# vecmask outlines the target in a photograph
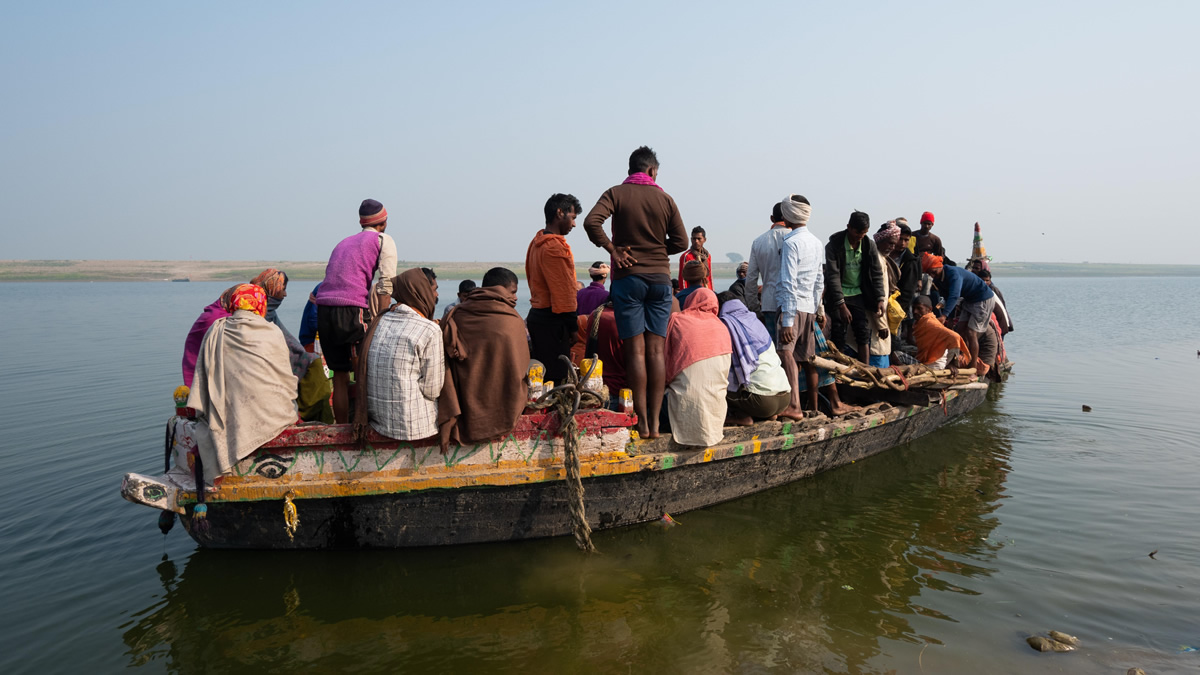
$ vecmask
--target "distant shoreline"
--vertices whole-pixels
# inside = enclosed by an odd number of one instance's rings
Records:
[[[0,260],[0,282],[165,281],[184,279],[191,281],[230,281],[249,280],[265,268],[274,267],[284,270],[291,279],[317,281],[324,277],[325,261],[175,261],[153,260]],[[1167,265],[1145,264],[1007,262],[990,265],[996,277],[1200,277],[1200,265]],[[479,279],[490,267],[507,266],[524,279],[523,262],[462,262],[400,261],[397,268],[430,267],[441,277],[449,279]],[[714,277],[733,278],[737,264],[727,262],[713,263]],[[577,277],[586,280],[591,258],[577,266]]]

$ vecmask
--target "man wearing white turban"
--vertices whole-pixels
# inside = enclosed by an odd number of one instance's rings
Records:
[[[817,411],[818,374],[814,363],[816,339],[815,326],[822,307],[823,282],[822,267],[824,259],[821,243],[807,228],[811,207],[807,199],[800,195],[790,194],[781,203],[782,216],[791,231],[782,242],[780,271],[776,294],[779,305],[777,350],[792,389],[791,403],[778,416],[793,419],[803,419],[800,398],[798,362],[805,372],[809,410]]]

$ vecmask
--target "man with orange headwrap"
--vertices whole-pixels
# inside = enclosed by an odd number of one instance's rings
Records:
[[[949,320],[953,318],[955,309],[959,310],[957,329],[964,339],[971,354],[979,357],[976,366],[982,377],[991,366],[996,354],[996,345],[989,334],[990,320],[995,304],[995,296],[991,289],[977,276],[959,267],[945,266],[941,257],[924,252],[921,257],[922,271],[931,276],[944,302],[944,315]],[[981,338],[986,348],[981,355]]]

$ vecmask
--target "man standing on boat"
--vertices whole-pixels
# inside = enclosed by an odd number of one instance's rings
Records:
[[[327,365],[333,372],[333,406],[336,423],[350,423],[349,408],[350,374],[356,370],[358,350],[372,316],[389,308],[392,289],[392,278],[396,275],[397,255],[394,240],[384,233],[388,222],[387,211],[381,203],[372,199],[365,199],[359,209],[361,232],[342,240],[333,250],[326,268],[325,276],[315,299],[317,306],[317,331]]]
[[[931,232],[934,225],[934,213],[926,211],[921,216],[920,230],[914,235],[916,239],[914,254],[919,258],[923,253],[928,252],[938,256],[945,256],[944,247],[939,237]]]
[[[800,195],[792,194],[782,201],[781,212],[790,232],[781,242],[778,285],[774,294],[779,304],[777,349],[791,388],[791,402],[778,416],[793,419],[804,419],[801,405],[798,366],[804,370],[809,410],[817,411],[818,375],[814,360],[816,353],[816,340],[815,336],[817,316],[820,312],[823,289],[822,269],[823,259],[820,241],[806,228],[812,209],[807,199]]]
[[[878,250],[872,238],[866,236],[870,226],[868,214],[855,210],[849,218],[846,229],[831,236],[825,248],[825,267],[826,307],[832,321],[831,340],[839,349],[847,349],[847,332],[852,330],[857,359],[866,364],[870,356],[871,322],[867,313],[873,313],[878,317],[884,317],[886,276],[879,258]]]
[[[538,232],[529,245],[525,262],[526,277],[530,292],[530,309],[526,319],[530,340],[532,358],[542,362],[546,369],[544,378],[558,382],[566,381],[567,367],[558,356],[569,355],[578,330],[577,309],[577,283],[573,253],[564,236],[574,229],[576,215],[582,210],[579,201],[573,195],[558,193],[551,196],[544,206],[545,227]]]
[[[771,217],[772,227],[753,241],[748,263],[746,283],[752,293],[761,283],[762,292],[760,302],[762,319],[774,343],[778,345],[776,327],[779,305],[775,291],[779,281],[782,241],[791,231],[782,214],[782,203],[777,203],[773,208]]]
[[[656,438],[665,385],[664,344],[672,302],[670,256],[688,249],[687,233],[675,201],[656,184],[659,163],[653,149],[643,146],[631,153],[627,178],[624,182],[605,191],[585,219],[584,227],[591,242],[609,252],[612,258],[613,279],[610,293],[623,346],[627,384],[632,391],[639,432],[644,438]],[[612,238],[607,237],[603,225],[610,216],[612,220]]]

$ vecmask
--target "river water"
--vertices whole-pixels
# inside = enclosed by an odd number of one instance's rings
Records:
[[[201,308],[219,296],[225,283],[126,283],[0,284],[0,542],[0,673],[137,670],[154,673],[298,671],[737,672],[1021,673],[1062,672],[1196,672],[1200,658],[1200,552],[1197,448],[1200,444],[1200,316],[1192,299],[1195,280],[1180,278],[1058,279],[998,279],[1018,323],[1007,344],[1017,372],[981,408],[934,434],[864,462],[738,501],[678,516],[678,527],[636,526],[594,535],[601,554],[585,558],[568,539],[402,551],[270,553],[199,550],[179,526],[165,538],[156,530],[156,512],[124,502],[117,494],[123,472],[160,472],[163,424],[171,412],[183,337]],[[1023,637],[1051,629],[1077,635],[1083,647],[1070,654],[1036,654]],[[309,283],[295,282],[280,312],[294,333]],[[443,307],[457,284],[443,280]]]

